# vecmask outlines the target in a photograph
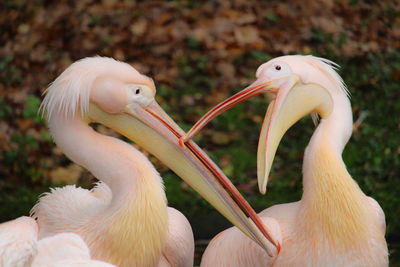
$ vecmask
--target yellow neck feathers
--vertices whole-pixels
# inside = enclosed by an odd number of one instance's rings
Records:
[[[97,240],[93,245],[98,247],[91,250],[96,253],[92,257],[106,261],[121,267],[150,266],[156,266],[160,258],[165,243],[168,226],[168,216],[166,200],[164,191],[160,181],[156,181],[153,177],[143,177],[137,182],[141,186],[131,193],[133,197],[127,197],[125,203],[112,216],[108,221],[104,230],[97,236]]]
[[[301,204],[300,215],[306,223],[303,227],[305,228],[304,234],[311,235],[315,235],[313,239],[307,240],[315,240],[315,246],[319,246],[322,244],[327,244],[336,251],[363,246],[363,242],[367,242],[367,233],[368,225],[366,224],[368,213],[366,202],[366,197],[347,171],[345,166],[340,156],[327,144],[321,144],[313,151],[312,156],[310,170],[304,170],[304,192]]]

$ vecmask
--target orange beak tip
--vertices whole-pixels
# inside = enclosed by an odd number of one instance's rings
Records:
[[[277,242],[277,254],[279,255],[281,248],[280,242],[278,240]]]
[[[185,143],[184,145],[185,141],[183,137],[180,137],[179,140],[179,145],[181,148],[185,148]]]

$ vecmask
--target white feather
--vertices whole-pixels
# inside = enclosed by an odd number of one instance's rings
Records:
[[[310,55],[307,55],[306,57],[316,63],[328,73],[334,80],[337,85],[339,85],[340,89],[349,97],[350,97],[350,92],[347,87],[340,75],[336,72],[340,67],[338,64],[330,60],[323,58]]]
[[[53,263],[58,261],[69,260],[90,260],[90,253],[89,249],[85,243],[79,235],[72,233],[63,233],[53,236],[42,239],[38,242],[38,252],[33,261],[32,267],[46,266],[46,264]]]
[[[66,266],[75,267],[79,266],[94,267],[110,267],[115,266],[104,262],[90,260],[90,252],[88,247],[79,235],[72,233],[61,233],[38,241],[38,226],[35,220],[30,217],[20,217],[20,218],[0,224],[0,267],[41,267]]]
[[[0,224],[0,266],[25,267],[30,266],[30,264],[37,251],[36,243],[38,234],[38,228],[35,220],[29,217],[21,217],[14,220]]]
[[[83,240],[79,235],[72,233],[62,233],[40,240],[38,243],[38,253],[34,259],[31,267],[76,267],[80,266],[93,267],[110,267],[115,266],[106,262],[91,260],[90,257],[90,250]]]
[[[31,209],[31,216],[37,218],[40,225],[46,225],[46,228],[42,229],[41,228],[40,237],[44,237],[48,235],[48,233],[71,231],[70,227],[73,226],[77,228],[86,224],[91,219],[91,215],[97,214],[99,210],[103,210],[110,202],[112,196],[111,191],[106,184],[100,182],[91,190],[84,189],[73,185],[69,185],[59,188],[51,189],[51,192],[43,194],[36,205]],[[63,224],[59,224],[60,220]]]

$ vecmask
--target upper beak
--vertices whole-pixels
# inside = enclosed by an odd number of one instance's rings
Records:
[[[331,112],[332,105],[322,105],[322,103],[333,103],[330,101],[330,95],[326,89],[316,84],[303,84],[297,75],[293,74],[291,75],[266,81],[258,80],[243,90],[222,102],[213,108],[196,123],[183,139],[184,142],[190,139],[203,127],[210,121],[221,113],[246,100],[256,95],[263,93],[269,93],[274,97],[268,106],[268,108],[262,126],[259,139],[257,157],[257,172],[259,189],[262,194],[266,194],[266,188],[269,174],[276,151],[281,139],[286,131],[296,122],[301,118],[312,112],[316,112],[324,117]]]
[[[231,222],[262,247],[263,247],[270,256],[276,256],[278,244],[270,235],[255,212],[240,194],[230,181],[207,155],[195,143],[191,141],[186,144],[189,150],[182,148],[179,144],[179,140],[185,133],[161,108],[154,100],[149,106],[143,107],[138,105],[126,107],[123,113],[115,114],[110,114],[101,110],[96,104],[90,104],[89,113],[89,118],[94,121],[99,122],[119,132],[153,154],[184,180]],[[231,198],[230,194],[236,198],[236,202]],[[249,215],[253,222],[249,221],[247,217]],[[210,170],[215,174],[215,178],[210,171]]]

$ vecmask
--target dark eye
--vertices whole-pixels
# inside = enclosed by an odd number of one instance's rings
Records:
[[[280,65],[276,65],[275,68],[277,71],[281,70],[281,66]]]
[[[140,88],[137,88],[135,92],[135,94],[139,94],[140,92]]]

